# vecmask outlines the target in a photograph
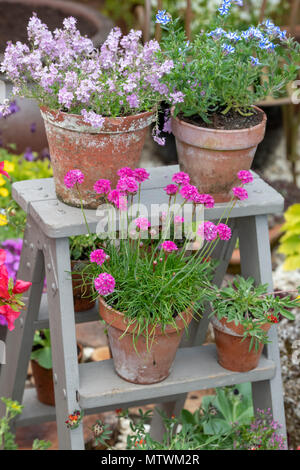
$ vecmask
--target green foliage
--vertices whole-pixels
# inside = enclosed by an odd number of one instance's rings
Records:
[[[10,430],[10,425],[12,420],[22,413],[23,407],[16,401],[2,397],[0,399],[6,407],[6,412],[4,416],[0,420],[0,449],[5,450],[18,450],[18,446],[15,441],[15,436]],[[32,450],[45,450],[52,446],[50,442],[36,440],[34,440]]]
[[[124,1],[114,0],[106,0],[105,3],[104,8],[101,12],[117,22],[124,22],[128,29],[134,26],[136,21],[134,13],[134,8],[138,5],[144,6],[144,0],[128,0]]]
[[[246,39],[242,37],[239,31],[230,31],[230,15],[224,18],[219,15],[209,29],[221,28],[225,32],[214,37],[205,32],[200,32],[190,44],[177,18],[162,27],[168,32],[162,39],[162,52],[157,53],[174,61],[175,67],[164,77],[164,81],[170,89],[179,89],[184,95],[184,101],[176,104],[174,114],[183,113],[185,117],[199,115],[204,121],[209,122],[209,116],[215,112],[221,112],[226,115],[231,109],[247,116],[252,113],[251,106],[271,95],[277,97],[286,92],[286,85],[296,78],[300,60],[300,44],[291,38],[281,41],[269,34],[263,24],[256,29],[276,46],[272,51],[268,51],[260,46],[260,39],[253,37]],[[240,39],[236,41],[230,41],[225,35],[230,32],[237,34]],[[232,52],[226,53],[222,47],[229,46],[233,48]],[[258,65],[253,65],[251,57],[259,60]]]
[[[235,325],[241,324],[244,328],[243,340],[249,337],[251,338],[250,345],[250,350],[254,344],[257,350],[259,343],[269,343],[267,333],[262,330],[262,326],[271,323],[278,323],[280,314],[290,320],[294,320],[295,316],[289,310],[299,306],[298,300],[291,300],[291,296],[280,297],[274,293],[268,294],[268,284],[255,286],[253,278],[245,279],[238,275],[235,280],[226,287],[220,290],[216,286],[216,294],[217,298],[212,302],[213,307],[213,311],[211,315],[216,315],[218,319],[226,318],[227,323],[234,321]]]
[[[108,441],[112,433],[112,432],[109,427],[109,425],[105,425],[101,420],[97,420],[95,424],[91,429],[93,433],[94,443],[96,446],[101,445],[105,447],[108,447],[107,441]]]
[[[284,254],[286,258],[283,266],[284,270],[289,271],[300,269],[300,204],[294,204],[288,208],[288,209],[285,213],[285,223],[281,230],[286,233],[280,238],[280,244],[278,252]]]
[[[100,246],[101,241],[96,234],[73,236],[69,238],[70,246],[70,256],[72,260],[88,260],[91,252],[96,246]]]
[[[47,329],[36,331],[34,337],[33,350],[31,354],[31,359],[37,361],[40,366],[46,369],[52,369],[51,341],[50,335],[50,331],[51,330]]]

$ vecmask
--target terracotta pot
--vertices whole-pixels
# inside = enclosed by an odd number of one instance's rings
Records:
[[[256,368],[258,364],[262,351],[264,345],[261,343],[258,350],[256,352],[254,344],[249,352],[250,341],[250,337],[242,341],[244,331],[244,327],[240,324],[237,325],[233,322],[227,322],[225,318],[219,320],[215,317],[212,317],[211,321],[213,325],[217,350],[219,364],[226,369],[238,372],[246,372]],[[266,324],[261,326],[265,333],[269,331],[271,324]]]
[[[185,327],[184,321],[179,317],[175,318],[178,331],[173,327],[168,325],[164,334],[159,326],[155,328],[155,338],[151,347],[147,349],[146,338],[141,334],[136,341],[136,351],[133,345],[133,336],[134,324],[129,327],[125,336],[120,338],[127,328],[128,324],[123,314],[108,306],[101,297],[99,300],[99,310],[100,316],[104,319],[108,326],[108,337],[116,371],[119,376],[127,381],[138,384],[153,384],[162,381],[168,377]],[[187,325],[192,321],[192,312],[185,312],[183,316]]]
[[[53,369],[47,369],[39,365],[36,360],[31,360],[32,372],[34,380],[37,393],[37,397],[40,402],[47,405],[51,406],[55,406],[54,382],[53,381]],[[81,362],[83,355],[83,348],[81,344],[77,342],[78,356],[78,362]]]
[[[177,117],[172,117],[172,131],[175,136],[179,162],[181,170],[189,174],[191,180],[191,184],[196,185],[201,193],[208,193],[212,195],[216,202],[226,202],[230,200],[232,195],[232,188],[241,182],[237,179],[237,173],[241,170],[249,170],[251,166],[258,145],[264,138],[266,124],[266,116],[264,112],[260,110],[263,114],[263,118],[261,123],[255,126],[249,128],[236,130],[227,130],[204,128],[193,125],[181,120]]]
[[[0,119],[0,126],[2,145],[6,147],[13,143],[15,144],[17,153],[23,153],[27,148],[31,148],[35,151],[39,152],[48,147],[47,139],[43,120],[40,115],[39,108],[35,100],[18,97],[16,101],[20,109],[20,111],[6,119]],[[93,25],[96,32],[91,38],[96,48],[100,46],[105,40],[113,25],[112,21],[104,16],[95,9],[85,5],[70,1],[60,0],[0,0],[0,3],[14,3],[32,6],[32,12],[38,7],[46,7],[58,11],[62,11],[66,16],[74,16],[78,18],[82,18]],[[4,81],[6,98],[11,96],[13,84],[1,74],[0,78]],[[6,41],[16,42],[14,37],[9,36]],[[36,130],[33,134],[30,129],[34,122]],[[0,62],[4,59],[0,53]],[[24,23],[24,31],[28,25]],[[62,27],[58,23],[57,27]]]
[[[102,128],[97,130],[84,122],[82,116],[52,110],[42,107],[41,112],[44,119],[49,146],[57,197],[68,205],[80,207],[80,200],[76,191],[67,189],[64,184],[65,174],[72,169],[80,169],[85,175],[84,183],[80,185],[84,208],[94,209],[98,207],[101,202],[93,190],[94,183],[102,178],[111,180],[113,188],[118,180],[117,170],[124,166],[134,168],[138,167],[148,128],[153,119],[154,112],[147,112],[125,117],[106,118]]]
[[[84,286],[82,284],[82,277],[81,270],[90,262],[85,260],[80,260],[76,261],[71,259],[72,280],[74,307],[75,312],[81,312],[89,310],[94,307],[96,302],[89,297],[92,293],[92,289],[90,285]],[[75,274],[74,271],[78,271],[78,274]]]

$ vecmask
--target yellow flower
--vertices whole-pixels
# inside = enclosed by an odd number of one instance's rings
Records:
[[[3,176],[0,175],[0,187],[5,185],[6,183],[5,178],[4,180]]]
[[[15,169],[15,164],[9,161],[5,160],[4,161],[4,170],[8,173],[12,173]]]
[[[8,221],[7,222],[7,217],[5,215],[1,214],[0,215],[0,226],[2,226],[7,225]]]
[[[17,402],[12,402],[11,405],[11,409],[16,411],[21,412],[23,407],[22,405],[21,405]]]
[[[9,191],[5,188],[0,188],[0,196],[5,197],[7,197],[9,195]]]

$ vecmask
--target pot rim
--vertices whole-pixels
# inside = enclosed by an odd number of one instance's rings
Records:
[[[123,313],[116,310],[112,307],[107,304],[103,298],[104,297],[99,296],[99,314],[104,321],[110,326],[124,332],[131,334],[136,324],[133,324],[128,327],[128,322]],[[182,314],[184,317],[185,323],[180,316],[177,316],[175,320],[178,328],[177,329],[171,325],[166,325],[164,332],[159,324],[155,328],[155,335],[158,336],[166,335],[178,332],[188,326],[191,321],[193,317],[192,309],[188,309],[187,311]],[[107,321],[110,314],[112,318],[111,321]],[[148,332],[153,330],[153,326],[152,329],[149,325]],[[109,311],[109,314],[105,312],[105,311]],[[102,305],[103,311],[101,308]]]
[[[203,127],[194,125],[190,123],[188,123],[178,118],[178,116],[174,117],[173,115],[175,107],[173,105],[171,108],[171,113],[172,119],[173,119],[182,125],[188,127],[186,128],[194,129],[198,129],[202,131],[203,132],[212,133],[216,133],[228,135],[235,133],[249,133],[249,131],[255,131],[266,124],[267,118],[266,113],[260,108],[258,106],[252,105],[251,107],[258,110],[263,114],[263,118],[259,124],[247,128],[237,129],[216,129]]]
[[[242,337],[245,335],[241,334],[241,333],[245,331],[244,327],[242,327],[241,323],[235,324],[234,321],[228,322],[226,317],[223,317],[220,321],[217,317],[217,315],[213,315],[211,318],[211,322],[214,328],[215,328],[221,332],[232,336]],[[271,328],[272,324],[270,323],[266,323],[262,325],[261,324],[261,329],[267,332]],[[252,320],[254,321],[254,322],[259,320],[256,319]]]
[[[59,110],[55,110],[43,105],[39,105],[42,116],[45,121],[53,126],[73,131],[92,134],[117,134],[135,132],[149,126],[153,120],[155,113],[155,108],[151,111],[145,111],[141,113],[126,116],[108,117],[104,116],[105,121],[102,128],[95,127],[83,121],[83,115],[70,113]],[[130,123],[140,121],[140,124],[137,123],[137,127],[130,127]]]

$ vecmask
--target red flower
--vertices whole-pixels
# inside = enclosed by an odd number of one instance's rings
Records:
[[[0,306],[0,314],[4,316],[7,322],[7,324],[9,331],[12,331],[14,328],[14,324],[15,320],[19,317],[20,313],[15,311],[8,305],[2,305],[4,306]]]
[[[272,315],[268,315],[267,319],[268,317],[268,320],[272,323],[278,323],[278,318],[276,316]]]
[[[0,298],[4,299],[5,300],[10,300],[10,296],[11,297],[8,290],[8,284],[9,280],[7,270],[5,265],[1,263],[0,268]]]
[[[6,259],[6,251],[2,249],[0,249],[0,265],[3,265]]]
[[[17,280],[13,289],[13,294],[20,294],[25,292],[29,289],[32,284],[31,282],[21,281],[23,280]]]
[[[10,179],[10,177],[8,173],[4,170],[4,161],[0,162],[0,174],[1,174],[9,179]]]

